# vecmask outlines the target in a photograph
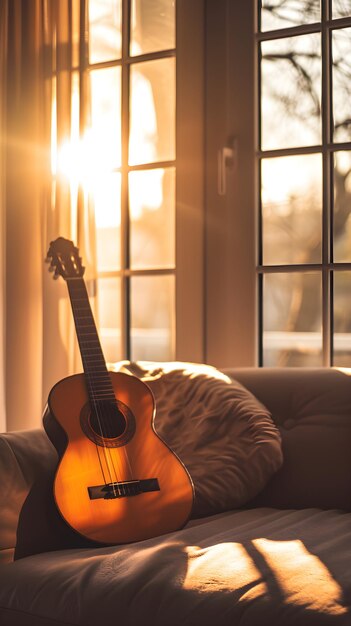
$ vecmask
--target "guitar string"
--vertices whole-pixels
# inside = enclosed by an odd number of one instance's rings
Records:
[[[91,378],[88,372],[86,366],[85,371],[85,375],[88,385],[88,394],[90,402],[93,404],[93,409],[97,418],[98,425],[100,432],[100,434],[103,444],[101,447],[104,455],[108,475],[112,484],[114,481],[113,476],[108,460],[107,456],[106,447],[104,443],[104,438],[105,438],[101,419],[102,417],[101,413],[99,410],[98,404],[94,397],[89,392],[91,388]],[[100,457],[99,452],[97,444],[96,446],[97,454],[100,462]],[[107,484],[105,479],[103,469],[102,471],[103,477],[105,484]],[[118,477],[115,471],[116,478],[118,483]],[[81,343],[78,338],[79,344]]]
[[[116,463],[119,467],[119,472],[123,475],[128,472],[130,481],[133,479],[134,473],[130,459],[125,445],[121,446],[118,446],[118,453]],[[110,412],[105,413],[104,406],[102,406],[102,412],[103,422],[110,425],[112,432],[113,430],[113,421],[109,413]],[[111,464],[115,472],[117,481],[118,483],[118,476],[114,466],[112,451],[112,447],[117,453],[117,447],[111,446],[105,446],[106,450],[106,454],[108,454],[110,458]],[[117,407],[116,401],[118,401],[118,398],[116,398],[114,389],[112,383],[110,376],[108,379],[108,384],[111,388],[113,395],[113,401]],[[120,465],[118,459],[122,462],[122,458],[119,457],[123,455],[125,460],[124,471],[121,472]],[[96,332],[95,324],[91,312],[90,307],[87,312],[90,313],[94,327],[94,331]],[[126,496],[125,489],[123,483],[120,483],[119,487]],[[125,421],[127,426],[127,419],[124,417]],[[106,370],[106,374],[109,375],[107,368]],[[107,391],[107,398],[109,394]]]
[[[103,414],[100,408],[99,399],[95,398],[93,390],[93,377],[89,373],[88,363],[84,368],[89,390],[89,396],[98,421],[102,443],[99,447],[102,448],[105,460],[106,466],[108,472],[114,495],[116,496],[116,486],[120,481],[110,452],[104,441],[106,438],[103,427],[104,420],[103,419]],[[100,460],[98,448],[97,449],[97,453]],[[89,343],[88,339],[83,340]],[[121,473],[120,467],[118,470]]]
[[[104,440],[110,438],[103,434],[102,435],[102,446],[104,450],[106,463],[109,468],[107,456],[109,457],[112,468],[114,474],[115,480],[113,480],[110,469],[109,467],[110,480],[115,497],[116,495],[116,488],[118,491],[118,495],[120,495],[120,488],[123,494],[123,481],[120,481],[118,477],[118,471],[121,477],[123,476],[123,471],[119,462],[119,456],[117,453],[117,458],[115,460],[118,470],[116,470],[111,449],[109,445],[107,447]],[[86,374],[91,384],[90,387],[91,391],[90,392],[91,397],[96,407],[100,407],[101,398],[96,398],[93,389],[92,381],[94,377],[91,377],[87,370]],[[103,422],[105,424],[109,423],[102,405],[100,409],[100,414],[101,418],[104,417]],[[111,429],[113,429],[113,421],[109,419]],[[88,342],[90,340],[85,340]]]
[[[125,445],[121,446],[117,446],[119,447],[112,446],[112,447],[108,447],[108,451],[113,468],[114,466],[112,451],[112,448],[115,450],[124,454],[126,462],[128,467],[129,473],[129,477],[132,481],[133,477],[133,471]],[[119,486],[119,489],[121,489],[123,495],[126,495],[126,489],[122,482]],[[113,423],[111,419],[110,418],[110,425],[114,426],[113,425]],[[126,470],[125,466],[123,474],[125,474]]]
[[[113,470],[111,471],[110,465],[108,461],[108,451],[107,447],[104,442],[105,437],[102,426],[101,419],[102,416],[99,410],[97,401],[90,396],[90,403],[92,399],[93,408],[97,417],[98,422],[102,441],[102,445],[98,444],[95,441],[98,456],[100,461],[99,448],[103,449],[102,450],[104,455],[107,471],[110,479],[110,481],[108,481],[114,485],[115,480],[118,482],[118,476],[115,469],[112,464]],[[114,486],[112,486],[113,490],[115,494]],[[89,381],[89,375],[86,375]],[[107,485],[106,480],[105,483]]]
[[[134,473],[132,467],[126,447],[126,445],[121,445],[123,446],[118,446],[119,453],[123,454],[127,465],[124,466],[124,472],[121,472],[124,474],[128,472],[130,480],[133,480]],[[114,401],[118,400],[115,395],[115,394],[111,379],[109,379],[109,383],[111,384],[112,390],[114,397]],[[108,450],[110,457],[112,465],[113,465],[113,458],[112,451],[109,446]],[[125,487],[121,483],[120,487],[122,491],[123,495],[126,495]],[[113,427],[113,422],[107,413],[108,419],[111,427]],[[113,447],[117,452],[117,447]],[[125,419],[127,423],[127,419],[125,418]],[[122,461],[122,457],[120,460]],[[108,375],[108,369],[107,372]]]
[[[106,465],[107,471],[109,475],[112,486],[114,483],[113,476],[109,465],[106,451],[106,447],[104,443],[104,434],[100,417],[101,417],[98,407],[97,403],[90,393],[94,408],[97,419],[101,437],[103,443],[102,447],[104,454]],[[69,293],[72,307],[73,316],[76,323],[77,335],[78,342],[80,346],[82,358],[83,361],[83,347],[81,343],[81,339],[78,332],[78,322],[79,324],[77,313],[73,305],[73,301],[75,294],[73,294],[74,289],[72,284],[70,280],[69,285],[72,289],[69,289]],[[88,367],[85,368],[85,373],[87,381],[91,383],[91,378],[88,372]],[[119,482],[117,473],[115,470],[115,476],[117,483]],[[102,472],[103,479],[106,485],[107,484],[105,478],[103,470]],[[97,449],[97,455],[100,463],[99,451]],[[85,284],[82,278],[82,284],[85,289]],[[114,495],[116,496],[114,485],[113,487]],[[78,309],[78,306],[75,307]]]
[[[126,447],[126,443],[118,448],[124,455],[125,460],[128,467],[129,479],[133,481],[133,471],[129,457]],[[116,397],[114,388],[112,382],[110,375],[109,378],[109,383],[111,386],[114,398],[115,405],[116,405],[118,409],[117,401],[118,403],[118,398]],[[127,420],[127,419],[128,418],[123,415],[126,423],[126,428],[128,423]]]
[[[111,447],[105,444],[104,439],[108,439],[107,435],[103,432],[103,428],[101,428],[102,433],[103,445],[106,463],[110,477],[114,494],[116,495],[116,487],[119,494],[122,489],[122,494],[126,495],[123,481],[120,481],[118,477],[118,472],[121,477],[126,473],[121,468],[120,450],[124,455],[129,468],[130,478],[133,478],[133,471],[130,463],[129,458],[124,446],[118,449],[113,446],[113,449],[116,450],[116,454],[115,461],[118,469],[116,470]],[[112,433],[113,429],[113,422],[108,411],[106,415],[103,403],[100,408],[100,402],[101,398],[95,398],[92,384],[93,378],[89,373],[88,368],[85,369],[90,383],[91,395],[100,418],[99,421],[106,425],[109,423]],[[88,310],[88,319],[90,318],[93,323],[95,332],[96,330],[94,320],[89,305]],[[111,384],[111,388],[114,395],[114,392],[110,378],[108,383]],[[108,460],[108,456],[112,469],[111,471]],[[82,286],[86,287],[83,280]],[[86,297],[82,299],[86,302]],[[115,480],[112,478],[114,473]],[[115,487],[114,482],[118,483]],[[106,373],[108,376],[108,372],[106,369]],[[86,341],[90,341],[87,338]],[[117,399],[114,397],[114,401]]]
[[[85,375],[89,384],[89,396],[94,408],[98,421],[102,443],[101,447],[103,451],[105,459],[107,469],[112,487],[113,492],[116,498],[116,483],[118,486],[119,481],[118,474],[113,463],[110,451],[109,450],[105,443],[106,436],[103,430],[102,423],[101,419],[103,416],[99,407],[99,401],[95,397],[93,391],[93,384],[92,386],[93,379],[90,375],[88,371],[88,365],[85,368]],[[118,470],[121,475],[121,471],[117,464]],[[110,459],[110,463],[108,460],[108,455]],[[110,465],[111,463],[112,467],[112,471]]]
[[[105,424],[109,421],[111,428],[111,433],[113,430],[113,422],[108,413],[106,414],[102,407],[100,412],[99,401],[93,398],[101,435],[102,439],[105,439],[100,417]],[[106,464],[112,483],[114,482],[112,478],[111,472],[107,458],[109,456],[117,484],[119,482],[118,478],[118,474],[116,470],[111,449],[103,442]],[[77,284],[78,292],[82,286],[83,288],[83,301],[87,302],[88,306],[87,312],[82,306],[83,311],[88,313],[87,319],[89,319],[93,322],[94,330],[96,329],[89,302],[85,286],[84,280],[82,279],[81,285]],[[129,472],[130,479],[133,479],[133,471],[127,450],[126,450],[125,446],[121,446]],[[93,391],[92,386],[92,379],[88,372],[86,373],[90,383],[92,395]],[[115,401],[116,400],[112,383],[111,385]],[[118,459],[116,459],[117,466],[119,466]],[[120,466],[117,471],[121,472]],[[123,485],[120,485],[123,491]],[[86,342],[90,342],[87,338]]]
[[[103,468],[103,466],[101,460],[99,451],[99,447],[97,443],[95,443],[97,455],[98,457],[101,471],[105,485],[107,485],[107,480],[106,482],[105,474]]]
[[[102,473],[105,485],[107,485],[108,484],[105,478],[104,472],[103,470],[103,466],[101,462],[100,455],[100,450],[101,446],[96,443],[96,448],[98,456],[100,463]],[[109,472],[110,476],[110,482],[112,485],[113,492],[116,496],[115,486],[115,482],[113,479],[112,481],[111,473]],[[105,457],[107,468],[109,469],[107,461],[107,451],[105,446],[103,450]],[[117,479],[117,475],[113,462],[111,455],[110,456],[110,460],[112,461],[112,465],[116,480]],[[118,484],[118,479],[116,481]]]

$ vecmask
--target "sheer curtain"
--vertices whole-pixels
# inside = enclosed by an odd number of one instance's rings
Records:
[[[82,82],[83,72],[72,72],[73,65],[83,61],[84,48],[85,2],[81,0],[1,0],[0,64],[4,87],[0,101],[1,136],[6,138],[1,145],[5,155],[0,172],[1,244],[0,269],[0,329],[3,334],[4,353],[0,352],[0,429],[14,430],[39,426],[48,391],[55,382],[81,368],[77,354],[73,325],[64,281],[52,281],[44,262],[49,242],[60,235],[76,241],[88,253],[91,228],[86,224],[87,210],[82,193],[73,188],[67,172],[60,172],[59,164],[60,146],[69,144],[73,133],[72,89],[76,89],[75,105],[80,115],[78,132],[84,132],[83,107],[78,103],[84,93]]]
[[[0,93],[0,431],[5,430],[6,424],[5,397],[5,151],[5,90],[1,88]],[[7,3],[2,2],[0,5],[0,85],[4,85],[6,81],[6,56],[5,52],[7,47]]]

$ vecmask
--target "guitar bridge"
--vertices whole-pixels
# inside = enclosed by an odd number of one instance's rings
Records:
[[[152,479],[133,480],[129,481],[113,482],[97,486],[92,486],[88,487],[89,498],[92,500],[101,498],[104,499],[111,499],[135,496],[146,492],[159,491],[160,489],[157,477]]]

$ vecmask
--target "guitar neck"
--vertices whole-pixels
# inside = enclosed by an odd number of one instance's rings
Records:
[[[85,376],[89,398],[92,403],[97,400],[114,399],[114,394],[113,389],[102,350],[91,308],[84,280],[83,278],[66,278],[76,330]]]

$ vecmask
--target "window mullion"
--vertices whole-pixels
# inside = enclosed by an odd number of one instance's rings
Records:
[[[331,33],[328,24],[330,17],[330,0],[325,0],[322,4],[322,43],[321,47],[322,57],[322,109],[323,181],[322,248],[322,325],[323,347],[323,366],[330,366],[332,362],[332,337],[333,339],[331,309],[332,295],[331,274],[328,266],[333,259],[332,243],[332,208],[331,204],[332,196],[332,167],[333,153],[324,148],[331,144],[332,136],[331,103]]]
[[[130,77],[129,66],[126,61],[129,56],[130,26],[130,5],[129,0],[123,0],[122,9],[122,70],[121,133],[122,138],[121,199],[121,266],[122,274],[121,278],[122,282],[121,287],[121,340],[122,354],[129,360],[131,352],[130,345],[130,279],[125,272],[129,267],[129,223],[128,178],[129,140],[130,112],[129,108],[130,94]]]

